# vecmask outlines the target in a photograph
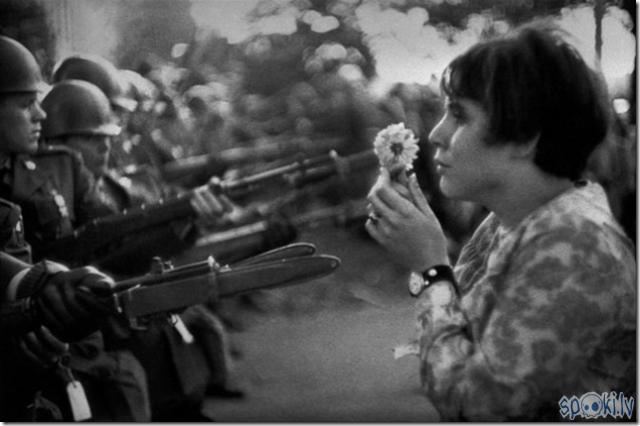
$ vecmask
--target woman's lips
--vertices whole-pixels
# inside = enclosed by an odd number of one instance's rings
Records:
[[[450,166],[446,164],[439,161],[437,161],[435,162],[436,166],[436,172],[439,174],[443,174]]]

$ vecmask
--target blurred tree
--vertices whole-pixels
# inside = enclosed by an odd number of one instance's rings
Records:
[[[28,48],[35,56],[43,71],[43,75],[48,75],[53,66],[55,47],[55,36],[48,23],[46,9],[41,3],[35,0],[4,0],[0,2],[0,34],[13,38],[17,40]]]
[[[116,28],[121,35],[115,59],[117,65],[124,68],[137,69],[142,61],[154,56],[167,61],[173,60],[172,51],[175,45],[179,43],[192,43],[196,28],[190,13],[190,2],[170,0],[119,0],[121,4],[119,10]]]

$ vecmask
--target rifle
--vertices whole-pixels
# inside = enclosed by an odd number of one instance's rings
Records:
[[[323,180],[333,176],[338,176],[344,178],[352,172],[368,169],[378,165],[378,159],[373,150],[367,150],[344,157],[340,156],[336,151],[332,151],[327,154],[309,158],[302,158],[294,162],[252,175],[227,181],[215,181],[211,183],[219,192],[236,199],[243,197],[271,182],[283,184],[290,188],[299,188],[305,185]]]
[[[271,224],[269,220],[258,220],[251,223],[220,231],[198,238],[192,248],[182,252],[174,258],[176,263],[179,263],[210,254],[216,258],[226,262],[235,261],[265,246]],[[351,200],[337,206],[326,207],[292,216],[287,219],[294,228],[299,231],[303,229],[317,226],[324,222],[331,222],[338,227],[343,227],[359,222],[364,223],[364,219],[367,217],[366,200]]]
[[[234,147],[215,153],[199,155],[176,160],[163,165],[160,171],[162,178],[166,181],[187,185],[192,182],[205,181],[212,175],[219,175],[226,169],[260,161],[270,161],[295,154],[314,155],[336,149],[343,145],[345,141],[343,138],[329,137],[314,139],[301,137],[292,139],[276,138],[266,138],[257,140],[254,147]]]
[[[341,263],[338,257],[322,254],[315,254],[315,246],[309,243],[298,243],[278,248],[233,265],[220,266],[212,256],[203,261],[175,267],[156,259],[150,274],[120,281],[116,285],[113,298],[116,311],[128,318],[133,326],[139,326],[140,322],[181,311],[190,306],[253,291],[278,288],[300,284],[331,274]]]
[[[148,228],[165,224],[177,219],[195,217],[195,212],[190,202],[192,190],[171,199],[150,205],[143,205],[118,214],[94,219],[75,230],[72,234],[35,248],[39,248],[37,256],[76,264],[89,263],[97,257],[99,252],[104,252],[113,244],[130,235],[139,233]],[[351,172],[372,167],[378,164],[378,159],[372,149],[341,158],[335,151],[316,157],[302,159],[290,164],[245,177],[232,180],[213,179],[209,185],[216,192],[235,199],[271,182],[279,182],[291,187],[296,188],[337,175],[344,178]]]
[[[115,313],[123,315],[129,320],[131,327],[139,328],[149,321],[178,313],[190,306],[203,303],[223,297],[229,297],[252,291],[278,288],[300,284],[331,274],[340,264],[340,258],[323,254],[315,255],[315,246],[307,242],[285,246],[246,260],[236,265],[219,265],[211,256],[206,260],[178,267],[174,267],[158,258],[154,259],[151,270],[149,274],[123,280],[115,283],[113,295],[106,301]],[[42,324],[39,314],[31,298],[27,297],[11,304],[0,305],[0,331],[7,335],[17,335],[34,330]]]

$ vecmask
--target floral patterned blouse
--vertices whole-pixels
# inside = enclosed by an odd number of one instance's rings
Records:
[[[417,303],[421,378],[423,387],[444,420],[511,420],[536,419],[559,420],[559,401],[563,395],[580,397],[585,392],[635,391],[636,265],[633,247],[611,215],[604,191],[598,184],[582,182],[531,213],[516,226],[507,230],[492,213],[486,218],[463,249],[455,269],[461,296],[446,282],[437,283],[424,291]]]

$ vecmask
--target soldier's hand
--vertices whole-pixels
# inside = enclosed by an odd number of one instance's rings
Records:
[[[89,266],[62,272],[58,272],[47,277],[46,282],[34,296],[36,304],[42,323],[57,337],[67,341],[79,340],[98,329],[103,319],[112,312],[109,297],[113,292],[114,283],[112,279],[94,268]]]
[[[199,221],[204,225],[213,225],[227,212],[231,211],[232,207],[231,201],[224,195],[216,195],[208,185],[204,185],[193,190],[193,195],[190,200],[191,204],[198,216]]]
[[[61,357],[67,353],[69,345],[55,337],[46,327],[42,326],[35,331],[25,334],[19,341],[19,346],[26,357],[40,368],[47,368],[56,363]]]

